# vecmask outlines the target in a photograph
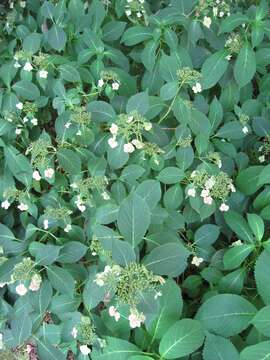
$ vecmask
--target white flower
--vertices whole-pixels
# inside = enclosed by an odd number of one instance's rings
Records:
[[[77,136],[81,136],[82,134],[81,130],[78,130],[76,134]]]
[[[139,0],[139,1],[142,5],[144,2],[144,0]]]
[[[204,198],[209,196],[209,190],[207,189],[203,189],[201,192],[200,196]]]
[[[131,115],[129,116],[128,117],[128,118],[126,122],[129,123],[131,123],[133,121],[134,117]]]
[[[75,339],[77,338],[78,332],[77,328],[75,327],[74,326],[71,332],[72,337]]]
[[[142,13],[141,12],[137,12],[136,14],[139,19],[142,15]]]
[[[133,143],[125,143],[123,149],[124,147],[124,152],[127,153],[132,153],[135,149],[133,145],[131,144]]]
[[[224,12],[222,10],[219,14],[219,17],[223,17],[224,16]]]
[[[105,190],[104,193],[103,191],[101,195],[104,200],[110,200],[110,196]]]
[[[71,125],[71,122],[68,122],[63,126],[67,129],[69,129]]]
[[[219,169],[222,167],[222,161],[220,159],[217,161],[217,165]]]
[[[32,175],[33,179],[37,181],[40,181],[41,180],[41,176],[38,170],[35,170]]]
[[[223,203],[222,203],[219,208],[219,210],[223,212],[227,212],[229,210],[229,206],[227,204]]]
[[[67,234],[72,228],[71,224],[67,224],[64,229],[64,230]]]
[[[43,224],[44,229],[47,230],[49,227],[49,220],[48,219],[44,219]]]
[[[140,314],[136,312],[131,312],[131,315],[130,313],[128,320],[129,318],[130,327],[133,328],[140,327],[143,322],[145,321],[145,317],[143,313]]]
[[[112,317],[114,317],[116,322],[118,322],[120,318],[120,314],[114,306],[110,306],[109,309],[109,315]]]
[[[218,12],[218,8],[217,7],[213,7],[213,15],[216,16],[217,16]]]
[[[27,7],[26,6],[26,1],[20,1],[20,6],[23,8]]]
[[[0,333],[0,349],[1,351],[4,347],[3,339],[3,335],[4,334]]]
[[[5,209],[6,210],[9,208],[11,204],[10,203],[8,200],[4,200],[1,204],[1,207]]]
[[[232,56],[230,53],[229,55],[228,55],[225,57],[228,61],[231,60]]]
[[[205,259],[195,256],[192,258],[192,260],[191,264],[196,266],[199,267],[200,265],[204,260]]]
[[[204,203],[208,205],[211,205],[213,201],[213,198],[211,196],[207,196],[203,198]]]
[[[203,25],[208,28],[210,28],[212,21],[210,17],[205,16],[203,20]]]
[[[205,188],[208,189],[212,189],[215,184],[215,180],[214,177],[211,176],[205,183]]]
[[[116,135],[118,132],[118,126],[114,123],[112,123],[110,129],[109,129],[111,134],[114,135]]]
[[[131,10],[126,10],[125,13],[128,17],[129,16],[131,15]]]
[[[146,122],[145,124],[144,122],[144,128],[146,131],[150,131],[152,128],[152,124],[150,122]]]
[[[104,83],[103,79],[99,79],[98,82],[98,87],[102,87],[104,84]]]
[[[247,126],[245,126],[242,128],[242,132],[245,134],[246,134],[250,131],[249,130]]]
[[[20,68],[21,66],[19,62],[17,60],[14,64],[15,69],[16,68]]]
[[[193,172],[192,170],[191,177],[192,178],[194,178],[196,176],[197,172],[195,169]]]
[[[48,75],[48,71],[44,70],[40,70],[38,73],[40,78],[42,78],[46,79]]]
[[[193,92],[196,93],[200,93],[202,90],[201,84],[197,82],[192,88]]]
[[[159,291],[158,293],[157,291],[154,297],[155,300],[159,297],[163,296],[161,295],[163,294]]]
[[[263,146],[260,146],[258,150],[260,153],[263,149]]]
[[[32,291],[37,291],[41,288],[40,287],[42,280],[41,276],[37,274],[36,274],[31,278],[31,282],[29,288]]]
[[[108,139],[108,143],[109,145],[112,149],[117,147],[118,146],[118,142],[116,141],[115,137],[110,138]]]
[[[232,192],[236,192],[236,190],[235,186],[231,183],[229,186],[229,188],[231,191]]]
[[[127,0],[127,3],[130,3],[134,0]]]
[[[26,62],[23,68],[23,70],[30,72],[32,71],[33,67],[30,62]]]
[[[11,123],[13,122],[12,118],[7,118],[7,121]]]
[[[44,176],[49,179],[51,179],[54,175],[54,169],[52,168],[47,168],[44,172]]]
[[[98,286],[103,287],[105,283],[104,282],[102,278],[98,277],[99,274],[97,274],[96,279],[94,281]]]
[[[241,240],[238,240],[234,242],[231,244],[232,247],[237,246],[241,246],[243,244]]]
[[[26,347],[26,351],[29,355],[31,353],[33,348],[31,344],[27,344]]]
[[[82,212],[84,212],[86,210],[86,206],[81,202],[78,202],[77,204],[77,208]]]
[[[23,103],[20,102],[16,104],[16,108],[20,110],[24,109],[23,108]]]
[[[142,149],[144,146],[144,144],[140,141],[136,139],[134,139],[133,138],[132,143],[137,149]]]
[[[30,120],[26,117],[23,118],[23,123],[26,123]]]
[[[71,187],[74,189],[78,188],[78,185],[75,183],[71,183],[70,186]]]
[[[19,210],[23,211],[27,211],[29,207],[28,206],[28,205],[21,202],[17,207]]]
[[[81,353],[86,356],[90,354],[89,353],[91,352],[91,349],[86,345],[81,345],[80,348]]]
[[[10,4],[10,9],[13,9],[14,8],[14,4],[13,0]]]
[[[191,197],[195,197],[196,195],[196,189],[194,188],[189,188],[187,192],[187,195]]]
[[[22,129],[20,128],[16,128],[15,130],[15,134],[18,135],[20,135],[22,131]]]
[[[259,162],[262,163],[265,161],[265,155],[262,155],[258,157]]]
[[[114,90],[118,90],[120,86],[121,85],[117,82],[113,82],[112,85],[112,89]]]
[[[31,123],[35,126],[37,126],[38,122],[37,118],[33,118],[32,120],[31,118]]]
[[[18,286],[17,284],[15,291],[16,289],[16,293],[21,296],[24,296],[27,292],[28,291],[24,284],[19,284]]]

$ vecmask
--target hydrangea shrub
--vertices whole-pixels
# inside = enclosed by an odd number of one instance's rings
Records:
[[[270,25],[268,0],[189,0],[8,0],[0,3],[0,207],[0,359],[9,360],[151,360],[181,359],[190,360],[267,360],[270,355],[270,246],[268,227],[270,219],[270,74]]]

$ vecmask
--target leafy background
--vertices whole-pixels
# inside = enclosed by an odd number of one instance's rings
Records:
[[[153,359],[262,360],[270,357],[270,251],[268,226],[270,218],[270,144],[269,79],[270,49],[269,45],[270,29],[268,1],[199,1],[187,0],[153,1],[96,0],[85,2],[78,0],[45,1],[28,0],[1,2],[0,81],[0,149],[1,155],[0,186],[1,209],[0,240],[1,250],[0,281],[1,285],[0,358],[55,360],[67,359],[134,360]],[[118,265],[123,269],[134,263],[144,265],[155,278],[162,277],[158,298],[151,292],[142,292],[139,307],[145,318],[138,328],[130,329],[128,304],[118,304],[121,317],[118,322],[108,314],[109,307],[116,304],[114,294],[106,300],[104,288],[95,282],[97,273],[102,273],[105,267]],[[118,124],[119,131],[125,130],[127,115],[140,119],[141,125],[130,130],[145,146],[125,152],[125,135],[118,136],[114,149],[109,143],[111,124]],[[204,203],[195,171],[220,179],[221,185],[210,203]],[[42,280],[39,289],[19,294],[18,285],[30,286],[25,260],[31,258],[31,268]],[[83,319],[95,336],[87,342],[72,335],[72,331]],[[85,188],[76,189],[76,185],[85,179],[89,180]],[[224,195],[223,191],[230,182],[236,188]],[[187,71],[189,78],[183,81],[181,70]],[[83,344],[90,353],[83,354]]]

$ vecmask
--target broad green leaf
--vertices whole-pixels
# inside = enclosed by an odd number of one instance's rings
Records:
[[[171,277],[175,277],[181,274],[186,269],[187,263],[187,259],[190,253],[182,244],[178,243],[168,243],[155,248],[144,258],[144,265],[150,270],[157,274],[162,275],[167,275]]]
[[[144,353],[135,345],[125,340],[112,337],[107,337],[106,340],[107,344],[102,353],[103,354],[99,354],[96,350],[91,353],[91,358],[94,360],[127,360],[131,357],[130,356],[142,354]]]
[[[74,263],[80,260],[86,253],[88,249],[87,246],[77,241],[69,241],[63,245],[59,253],[58,260],[59,262],[64,263]]]
[[[264,341],[254,345],[248,346],[242,350],[242,352],[240,354],[240,360],[267,360],[270,356],[270,341]]]
[[[260,309],[253,319],[252,318],[252,323],[260,333],[267,337],[270,337],[270,305],[269,305]]]
[[[207,334],[204,346],[203,352],[203,356],[204,360],[217,360],[217,355],[219,360],[239,360],[239,354],[237,350],[230,340],[216,335],[211,334]]]
[[[172,325],[162,338],[159,347],[159,352],[162,358],[167,359],[174,359],[186,356],[190,354],[199,348],[203,343],[205,335],[202,327],[199,321],[194,320],[190,319],[185,319],[178,321],[173,325]]]
[[[145,40],[152,38],[152,33],[151,29],[138,25],[139,26],[134,26],[125,31],[122,37],[121,42],[123,42],[125,45],[130,46],[135,45],[144,41]]]
[[[218,226],[213,224],[204,224],[206,225],[202,225],[198,230],[197,229],[194,235],[194,244],[195,244],[202,247],[211,245],[218,239],[220,232],[220,230]]]
[[[76,69],[76,67],[70,64],[64,64],[59,67],[59,70],[62,78],[67,81],[70,82],[80,82],[81,80],[79,72]]]
[[[256,284],[258,293],[266,305],[270,304],[270,284],[268,280],[270,275],[270,256],[269,252],[266,251],[268,250],[264,250],[258,258],[255,267],[255,272],[254,270]]]
[[[49,244],[44,244],[37,242],[32,242],[29,247],[29,251],[32,256],[35,257],[37,265],[50,265],[55,262],[58,257],[61,248],[62,247]]]
[[[251,303],[241,296],[232,294],[221,294],[212,297],[205,301],[200,307],[196,315],[196,319],[200,321],[205,329],[218,335],[226,337],[230,337],[238,334],[247,328],[251,320],[257,312],[255,307]]]
[[[251,229],[257,240],[257,241],[261,241],[263,237],[264,233],[264,223],[261,217],[255,214],[247,214],[247,217],[248,223]]]
[[[246,195],[250,195],[256,192],[261,186],[259,183],[260,179],[260,174],[263,168],[263,166],[252,166],[247,168],[240,171],[237,176],[236,181],[236,185],[239,190]]]
[[[139,184],[135,192],[142,198],[143,198],[149,207],[151,209],[152,209],[156,206],[159,201],[161,197],[161,187],[159,182],[155,180],[149,179],[148,179]]]
[[[24,99],[29,100],[35,100],[40,96],[40,92],[37,86],[30,81],[26,80],[20,80],[13,85],[12,88],[16,93],[16,94],[20,96]]]
[[[59,164],[65,171],[71,175],[76,175],[80,173],[81,167],[81,160],[79,156],[75,151],[68,149],[63,148],[57,151],[57,156],[59,163]]]
[[[167,167],[162,170],[161,171],[158,176],[157,179],[163,183],[166,184],[174,184],[180,181],[184,176],[184,172],[180,169],[177,167],[170,166],[172,167]]]
[[[57,266],[52,265],[47,267],[47,274],[50,281],[53,287],[58,291],[63,294],[67,294],[71,297],[73,297],[75,287],[75,283],[73,278],[70,273],[66,270],[58,266]]]
[[[50,46],[54,49],[58,51],[62,51],[65,47],[67,39],[67,37],[65,31],[58,25],[54,24],[50,29],[47,34],[47,39]]]
[[[24,312],[23,316],[18,317],[11,321],[11,328],[13,339],[13,346],[19,346],[23,344],[31,335],[32,327],[32,322],[30,317],[29,314],[25,313]]]
[[[228,66],[228,61],[226,58],[226,53],[222,50],[213,54],[203,63],[201,71],[202,77],[202,85],[203,89],[208,89],[212,87],[218,82],[225,72]]]
[[[124,240],[128,241],[133,247],[137,246],[141,241],[147,230],[150,224],[150,211],[148,206],[145,200],[135,193],[133,193],[120,204],[117,220],[117,224],[121,234],[124,236]]]
[[[227,270],[238,268],[243,262],[251,253],[255,248],[256,247],[252,244],[245,244],[241,245],[237,245],[230,248],[230,249],[226,250],[223,260],[226,271]]]
[[[256,69],[256,60],[254,51],[253,51],[249,45],[250,44],[246,44],[240,51],[240,53],[238,54],[236,62],[234,68],[234,76],[236,81],[240,87],[242,87],[246,85],[251,81],[254,76]]]
[[[146,114],[149,108],[149,97],[148,93],[144,92],[143,92],[133,95],[128,101],[126,107],[126,112],[128,113],[132,113],[134,110],[142,115]]]
[[[37,342],[38,348],[38,354],[40,358],[40,360],[65,360],[66,358],[63,352],[62,353],[59,349],[48,342],[46,342],[42,339],[40,339],[35,336],[34,337],[35,341]]]
[[[91,101],[87,106],[88,111],[91,113],[91,117],[93,121],[102,122],[112,122],[115,117],[115,112],[112,106],[109,104],[103,101]]]
[[[238,213],[234,211],[230,211],[225,214],[225,220],[229,227],[238,235],[240,239],[250,243],[253,243],[253,235],[249,226],[245,219]]]
[[[237,14],[232,14],[224,19],[221,24],[220,31],[222,33],[228,33],[232,31],[237,27],[242,24],[244,24],[248,22],[249,20],[247,16],[240,13],[235,13]]]

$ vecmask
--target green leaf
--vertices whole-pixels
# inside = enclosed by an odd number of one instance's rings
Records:
[[[142,26],[138,25],[139,26],[134,26],[125,31],[122,37],[121,42],[123,42],[125,45],[130,46],[135,45],[144,41],[145,40],[152,38],[152,30]]]
[[[151,334],[152,338],[151,342],[154,342],[155,339],[160,339],[165,333],[175,322],[175,320],[179,318],[181,314],[183,306],[183,301],[180,287],[171,279],[167,279],[165,284],[162,287],[162,296],[158,298],[159,306],[159,311],[156,317],[151,321],[149,325],[146,322],[147,330]]]
[[[261,217],[255,214],[247,214],[247,217],[248,223],[251,229],[257,240],[257,241],[261,241],[263,237],[264,233],[264,222]]]
[[[95,276],[90,276],[89,280],[87,281],[83,291],[83,301],[85,308],[89,311],[97,306],[104,299],[106,292],[106,290],[102,287],[98,286],[94,281]]]
[[[38,348],[38,354],[40,358],[40,360],[64,360],[67,358],[66,357],[59,349],[52,345],[48,342],[46,342],[42,339],[40,339],[35,336],[34,337],[35,341],[37,342]]]
[[[254,345],[248,346],[242,350],[242,352],[240,354],[240,360],[265,360],[269,358],[270,356],[270,341],[264,341]]]
[[[35,257],[37,265],[49,265],[53,263],[58,257],[61,248],[62,247],[49,244],[44,244],[37,242],[32,242],[29,247],[29,251],[31,255]]]
[[[76,175],[80,173],[81,169],[81,160],[79,156],[79,155],[72,150],[63,148],[62,149],[60,148],[57,153],[57,157],[59,162],[59,164],[65,171],[71,175]]]
[[[228,337],[236,335],[245,330],[256,313],[256,308],[244,298],[238,295],[230,294],[221,294],[212,297],[205,301],[200,307],[196,315],[196,319],[200,321],[205,329],[218,335]]]
[[[20,80],[13,85],[12,88],[16,93],[16,94],[20,96],[24,99],[29,100],[35,100],[40,96],[40,92],[37,86],[35,85],[31,82],[27,80]]]
[[[127,360],[131,357],[130,356],[138,354],[143,353],[137,346],[125,340],[112,337],[106,337],[106,342],[107,342],[106,346],[103,351],[100,355],[95,349],[91,354],[91,356],[92,360]]]
[[[270,304],[270,285],[269,281],[270,271],[270,255],[268,251],[264,250],[260,255],[257,260],[255,267],[255,271],[254,271],[257,290],[264,303],[267,305]]]
[[[30,53],[34,54],[40,49],[41,39],[41,35],[37,33],[33,33],[28,35],[24,38],[23,45],[23,50]]]
[[[262,170],[259,175],[258,185],[261,185],[259,186],[270,183],[270,165],[266,165],[268,166],[263,167]]]
[[[28,313],[24,313],[23,315],[12,320],[11,324],[11,328],[13,339],[13,346],[19,346],[23,344],[31,335],[32,327],[32,323],[31,318]]]
[[[204,338],[204,332],[202,327],[199,321],[194,320],[190,319],[182,319],[184,320],[177,321],[165,334],[162,338],[159,347],[159,352],[164,359],[174,359],[186,356],[190,354],[199,348],[203,344]]]
[[[214,86],[218,82],[225,72],[228,66],[228,61],[226,58],[226,53],[222,50],[213,54],[209,57],[205,61],[202,66],[201,72],[202,76],[202,85],[203,89],[208,89]]]
[[[236,140],[241,139],[245,137],[245,135],[242,130],[244,128],[243,127],[239,121],[231,121],[226,123],[217,131],[216,136],[218,137],[227,139],[232,140]]]
[[[229,16],[223,19],[221,24],[220,31],[222,33],[228,33],[230,32],[240,25],[247,23],[249,20],[249,18],[247,16],[240,13],[235,13],[237,14],[232,14]]]
[[[237,234],[240,239],[246,241],[250,243],[253,243],[253,235],[249,226],[245,219],[238,213],[234,211],[231,210],[225,214],[225,220],[229,227]]]
[[[226,251],[223,260],[226,271],[227,270],[238,268],[242,263],[250,254],[255,248],[256,247],[252,244],[247,244],[249,245],[242,244],[244,245],[238,245],[234,246],[227,250]]]
[[[218,238],[220,233],[219,227],[217,225],[211,224],[204,224],[206,225],[202,225],[198,230],[197,229],[194,235],[194,244],[204,247],[205,246],[209,246],[213,244]]]
[[[58,51],[62,51],[65,47],[67,39],[66,33],[65,32],[62,28],[55,24],[50,28],[50,29],[47,34],[47,39],[50,46],[54,49]]]
[[[204,346],[203,353],[203,359],[206,360],[217,360],[217,355],[219,360],[239,360],[239,354],[237,350],[230,340],[216,335],[211,334],[207,334]]]
[[[31,184],[32,180],[32,168],[27,158],[15,148],[12,146],[8,146],[4,148],[4,152],[6,164],[9,169],[13,175],[15,177],[21,182],[25,185],[28,186]]]
[[[145,115],[149,108],[149,97],[148,93],[144,92],[143,92],[133,95],[128,101],[126,107],[126,112],[129,113],[136,111],[142,115]]]
[[[155,248],[145,257],[143,262],[146,267],[150,270],[157,274],[162,275],[167,275],[171,277],[175,277],[183,273],[186,268],[187,264],[187,259],[190,253],[182,244],[178,243],[168,243],[163,245],[162,245]]]
[[[88,249],[88,247],[81,243],[77,241],[68,241],[70,242],[65,243],[61,249],[58,257],[58,261],[62,263],[74,263],[80,260],[86,253]]]
[[[59,67],[59,70],[62,78],[67,81],[70,82],[80,82],[81,80],[79,72],[76,69],[73,65],[69,64],[64,64]]]
[[[121,235],[123,235],[125,240],[129,242],[133,247],[137,246],[141,241],[147,230],[150,224],[150,211],[148,206],[145,200],[138,195],[133,193],[120,204],[117,220],[117,224],[120,231]]]
[[[253,319],[252,318],[252,323],[260,333],[267,337],[270,337],[270,305],[269,305],[260,309]]]
[[[113,222],[117,219],[118,210],[118,206],[114,204],[107,204],[98,208],[96,214],[96,218],[98,223],[103,224],[109,224]]]
[[[247,44],[243,46],[238,55],[236,61],[234,68],[234,76],[236,81],[240,87],[242,87],[248,84],[252,79],[255,73],[256,69],[256,60],[254,51],[253,51],[249,45],[250,44]]]
[[[157,204],[161,198],[161,189],[160,184],[157,180],[148,179],[139,184],[135,192],[138,195],[145,200],[150,209],[153,209]]]
[[[167,167],[162,170],[161,171],[157,177],[158,180],[165,184],[174,184],[178,182],[183,179],[184,175],[184,172],[180,169],[177,167],[169,166],[171,167]]]
[[[75,287],[75,283],[73,278],[70,273],[66,270],[58,266],[57,266],[52,265],[47,267],[47,274],[50,281],[53,287],[58,291],[63,294],[67,294],[71,297],[73,297]]]
[[[244,194],[246,195],[250,195],[256,192],[261,186],[259,183],[260,178],[260,174],[263,168],[263,166],[251,166],[239,172],[236,179],[236,185],[239,190]]]
[[[91,112],[91,116],[92,120],[99,122],[112,122],[114,119],[116,114],[113,108],[110,104],[103,101],[91,101],[87,106],[88,111]]]

